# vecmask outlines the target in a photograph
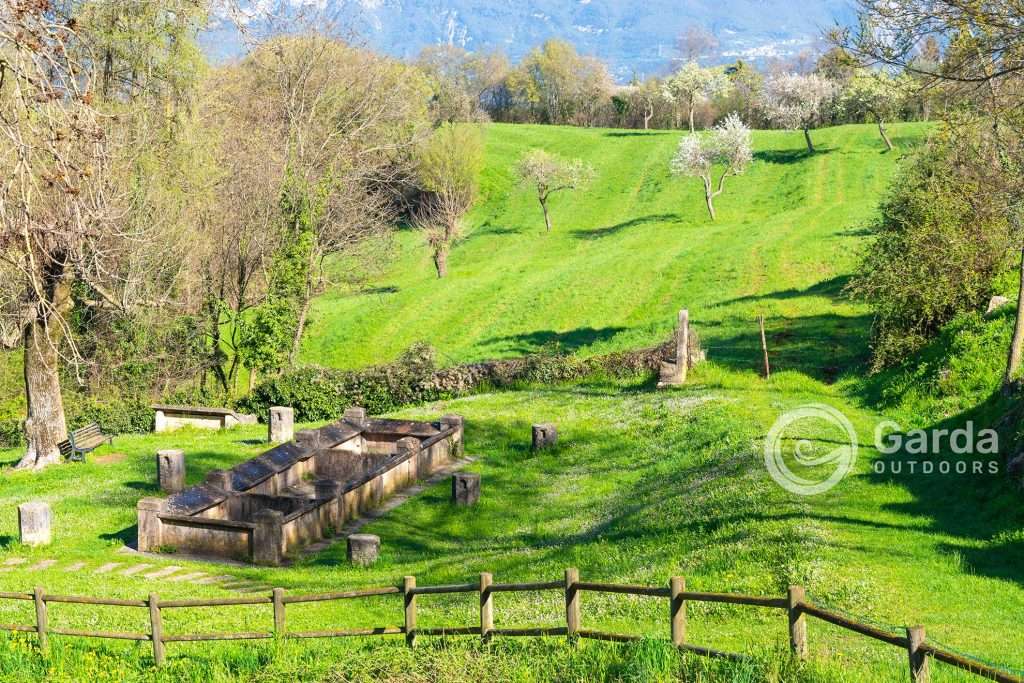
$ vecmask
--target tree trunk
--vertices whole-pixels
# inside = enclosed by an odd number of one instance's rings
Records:
[[[653,111],[645,111],[644,118],[644,130],[649,130],[649,123],[653,115]]]
[[[1009,388],[1019,371],[1024,349],[1024,247],[1021,252],[1020,277],[1015,325],[1008,356],[1006,369],[1003,380],[1004,389]]]
[[[711,179],[707,176],[702,178],[704,184],[705,192],[705,198],[710,217],[712,222],[716,221],[716,213],[713,205],[713,201],[715,194],[712,190]],[[724,179],[724,174],[722,178]]]
[[[689,129],[691,133],[695,132],[695,103],[692,97],[689,103]]]
[[[71,307],[71,283],[63,271],[63,265],[46,275],[46,294],[50,300],[37,306],[37,313],[24,332],[24,377],[27,406],[27,416],[25,428],[28,445],[26,453],[17,465],[18,469],[39,469],[60,462],[59,444],[68,437],[59,373],[59,346],[63,336],[62,317]]]
[[[546,229],[549,233],[552,229],[552,226],[549,214],[547,203],[546,199],[542,199],[541,204],[543,211],[546,227]]]
[[[317,250],[311,246],[308,260],[305,286],[303,290],[303,295],[295,332],[293,337],[292,346],[289,355],[289,366],[294,368],[301,348],[301,341],[308,314],[313,292],[313,278],[314,268],[317,262],[316,256]]]
[[[447,245],[442,245],[435,248],[434,254],[433,258],[438,278],[444,278],[447,274],[447,267],[448,249]]]
[[[809,132],[809,129],[805,128],[803,130],[807,147],[808,153],[813,154],[815,151]]]
[[[879,132],[886,145],[888,151],[892,151],[894,147],[891,141],[886,132],[882,119],[878,119],[878,126]]]

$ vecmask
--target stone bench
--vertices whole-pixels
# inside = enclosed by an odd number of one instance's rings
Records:
[[[154,432],[165,432],[184,426],[191,426],[209,429],[222,429],[229,428],[242,424],[254,424],[258,421],[255,416],[240,414],[228,408],[219,408],[196,406],[168,405],[159,404],[151,406],[155,413]]]

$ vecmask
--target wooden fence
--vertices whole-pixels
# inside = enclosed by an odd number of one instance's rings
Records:
[[[903,637],[808,603],[803,587],[791,586],[786,596],[778,598],[736,594],[687,591],[683,577],[673,577],[667,587],[602,583],[581,581],[577,569],[566,569],[564,580],[526,583],[494,583],[490,573],[482,573],[477,582],[449,585],[417,586],[415,576],[405,577],[403,585],[319,594],[289,595],[277,587],[268,595],[224,598],[163,600],[151,593],[146,600],[113,599],[47,594],[39,587],[31,593],[0,592],[0,599],[34,601],[35,625],[0,625],[0,630],[36,633],[41,652],[47,652],[49,635],[151,641],[156,665],[164,664],[166,643],[284,638],[324,638],[365,636],[404,635],[408,647],[414,647],[419,637],[477,635],[488,641],[495,636],[566,636],[572,643],[581,638],[620,642],[640,640],[643,636],[605,632],[583,628],[580,594],[589,591],[667,599],[670,640],[679,649],[700,655],[744,662],[746,656],[692,644],[687,641],[687,602],[725,603],[781,610],[786,614],[791,652],[801,660],[808,657],[807,617],[812,617],[907,651],[912,683],[929,681],[931,658],[987,679],[1005,683],[1024,683],[1022,677],[927,643],[923,626],[908,627]],[[364,598],[388,595],[401,595],[404,602],[404,624],[346,630],[288,631],[285,606],[292,604]],[[173,609],[247,605],[272,604],[274,626],[270,631],[188,634],[164,634],[162,612]],[[70,603],[147,609],[151,631],[142,633],[78,630],[50,628],[46,612],[49,603]],[[494,628],[494,594],[504,592],[558,591],[565,595],[565,625],[518,628]],[[479,624],[439,628],[417,627],[417,597],[476,592],[479,596]]]

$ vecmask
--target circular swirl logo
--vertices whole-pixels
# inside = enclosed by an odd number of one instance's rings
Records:
[[[808,496],[823,493],[831,489],[850,472],[856,460],[858,441],[854,427],[842,412],[828,405],[815,403],[804,405],[783,414],[775,421],[765,438],[764,451],[766,467],[774,480],[786,490],[798,495]],[[797,424],[809,420],[823,421],[839,429],[848,443],[832,449],[823,454],[817,453],[816,441],[796,436],[807,431]],[[789,460],[801,470],[817,470],[825,467],[831,474],[819,476],[817,472],[802,476],[793,471],[783,452],[785,443],[796,441]]]

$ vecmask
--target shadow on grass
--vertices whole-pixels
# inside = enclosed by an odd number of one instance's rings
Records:
[[[715,304],[715,308],[738,303],[755,302],[772,300],[777,301],[813,296],[825,296],[835,301],[843,298],[843,290],[851,279],[850,274],[826,279],[802,289],[790,288],[764,294],[748,295],[725,300]]]
[[[602,328],[582,327],[565,332],[558,332],[550,330],[540,330],[522,334],[493,337],[482,341],[481,346],[490,349],[494,348],[519,354],[530,354],[546,348],[553,348],[562,353],[571,353],[590,346],[598,342],[605,341],[628,329],[624,327],[606,327]]]
[[[137,549],[138,528],[137,525],[131,525],[116,532],[99,534],[99,539],[107,541],[118,541],[133,549]]]
[[[766,163],[779,164],[788,164],[799,163],[808,159],[824,154],[828,154],[835,150],[832,148],[818,148],[812,153],[806,149],[794,150],[764,150],[754,152],[753,156],[755,160],[762,161]]]
[[[611,131],[604,133],[605,137],[617,138],[630,137],[638,137],[659,136],[668,135],[676,132],[677,131],[655,130],[632,130],[628,131]]]
[[[589,240],[598,239],[611,236],[629,228],[652,223],[664,223],[681,220],[682,216],[676,213],[667,213],[663,214],[653,214],[632,219],[613,225],[605,227],[593,229],[577,229],[569,232],[574,238]]]

